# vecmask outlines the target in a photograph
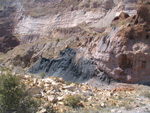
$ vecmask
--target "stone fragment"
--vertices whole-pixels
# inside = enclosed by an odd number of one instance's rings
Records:
[[[50,95],[49,97],[48,95],[48,101],[50,102],[54,101],[55,97],[54,95]]]
[[[64,102],[58,102],[59,105],[64,105]]]
[[[46,96],[48,97],[48,101],[54,103],[58,100],[56,99],[55,95],[49,95],[51,96]]]
[[[65,83],[64,79],[62,78],[58,78],[58,82]]]
[[[47,113],[46,109],[43,109],[38,112],[39,113]]]
[[[101,107],[105,107],[105,103],[101,103]]]
[[[74,91],[75,89],[75,87],[73,86],[66,86],[61,89],[65,90],[66,90],[66,89],[70,91]]]
[[[62,101],[64,98],[64,96],[60,97],[57,97],[58,101]]]
[[[48,102],[43,105],[43,106],[45,109],[49,108],[50,104],[50,102],[49,104]]]
[[[111,112],[112,113],[116,113],[118,111],[116,109],[112,109]]]

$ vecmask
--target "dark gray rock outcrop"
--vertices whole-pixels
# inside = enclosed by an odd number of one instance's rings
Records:
[[[95,76],[96,74],[96,67],[93,61],[91,60],[80,59],[77,64],[75,61],[76,54],[75,50],[71,49],[72,48],[68,48],[60,52],[60,57],[55,59],[51,59],[41,58],[34,66],[29,69],[29,72],[35,74],[39,74],[39,75],[44,72],[46,75],[47,76],[60,76],[64,78],[65,80],[76,81],[83,82]]]

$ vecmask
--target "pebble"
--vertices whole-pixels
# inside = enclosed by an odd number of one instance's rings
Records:
[[[112,109],[111,112],[112,113],[116,113],[118,111],[116,109]]]
[[[105,107],[105,103],[101,103],[101,107]]]
[[[42,106],[46,109],[50,106],[50,103],[46,103]]]
[[[51,96],[46,96],[48,97],[48,101],[51,102],[53,102],[55,98],[55,96],[53,95],[49,95]]]

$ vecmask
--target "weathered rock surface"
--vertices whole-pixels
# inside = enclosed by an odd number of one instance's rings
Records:
[[[97,47],[97,50],[93,51],[93,57],[94,57],[99,69],[103,70],[105,72],[112,77],[123,82],[137,83],[149,84],[150,82],[150,76],[149,66],[150,62],[149,57],[150,59],[150,54],[149,48],[150,44],[149,40],[150,34],[150,27],[149,18],[146,18],[150,16],[149,12],[150,10],[150,5],[149,3],[145,3],[140,6],[139,6],[138,10],[137,15],[133,16],[121,21],[122,24],[121,27],[115,26],[113,28],[109,34],[101,39]],[[118,17],[119,18],[123,16]]]
[[[41,58],[34,66],[30,68],[29,72],[35,74],[40,74],[44,72],[47,76],[60,76],[64,78],[65,80],[78,81],[82,82],[87,80],[95,76],[96,76],[96,66],[92,60],[81,59],[76,63],[75,59],[76,55],[76,52],[72,49],[68,48],[63,51],[60,52],[60,57],[55,59],[51,59]]]
[[[88,2],[89,1],[83,0],[69,0],[71,1],[63,0],[64,1],[59,0],[53,1],[54,0],[38,1],[39,0],[32,2],[26,4],[22,10],[21,11],[27,15],[29,16],[22,15],[18,21],[17,25],[14,30],[14,33],[20,35],[21,40],[24,43],[32,42],[41,38],[49,36],[54,29],[59,28],[67,28],[74,27],[80,24],[85,23],[90,26],[99,28],[106,27],[110,24],[112,20],[116,15],[122,11],[126,11],[128,13],[132,15],[136,13],[135,10],[137,0],[132,1],[128,1],[106,0],[102,0],[96,1],[92,0]],[[125,7],[128,6],[129,8],[122,8]],[[34,6],[34,4],[37,8],[32,7]],[[28,6],[27,10],[25,6]],[[32,11],[27,11],[30,9]],[[130,8],[131,6],[132,8],[131,10]],[[32,4],[33,6],[30,6]]]
[[[40,59],[41,59],[36,65],[31,68],[30,72],[35,73],[40,73],[44,72],[48,75],[53,76],[61,76],[67,80],[72,79],[74,82],[76,78],[81,79],[90,77],[94,77],[93,70],[89,67],[94,65],[90,63],[93,58],[97,66],[94,70],[99,70],[106,73],[111,77],[115,79],[123,82],[142,83],[146,84],[149,83],[149,73],[148,69],[149,61],[149,18],[144,18],[149,16],[149,3],[143,5],[138,7],[137,15],[132,16],[135,12],[133,13],[137,0],[114,1],[106,1],[108,0],[96,3],[90,2],[90,5],[93,4],[92,7],[102,6],[107,4],[109,6],[103,7],[97,16],[97,10],[88,10],[90,6],[82,1],[82,4],[77,4],[80,6],[79,9],[73,9],[76,7],[73,6],[71,11],[67,9],[59,14],[55,15],[41,16],[36,18],[31,16],[27,16],[23,15],[18,22],[15,32],[18,34],[21,34],[21,41],[26,43],[31,41],[31,43],[21,45],[14,49],[9,55],[13,55],[7,58],[5,62],[7,65],[12,64],[16,66],[20,66],[24,68],[30,67],[34,63]],[[64,49],[68,47],[74,48],[76,55],[75,57],[73,54],[72,58],[67,55],[63,55],[59,58],[57,58],[59,51]],[[103,34],[104,28],[103,23],[109,24],[113,17],[120,14],[121,11],[126,11],[125,13],[121,13],[121,15],[116,17],[113,21],[110,28],[108,28]],[[39,39],[45,35],[46,37]],[[130,5],[127,7],[125,6]]]
[[[20,41],[14,36],[13,35],[14,22],[15,23],[14,21],[15,13],[16,10],[15,7],[9,7],[5,9],[0,12],[0,52],[4,52],[5,53],[9,50],[11,50],[15,47],[19,45]]]

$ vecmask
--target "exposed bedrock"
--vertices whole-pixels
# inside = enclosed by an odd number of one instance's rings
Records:
[[[114,17],[119,13],[123,11],[125,11],[131,15],[135,14],[136,13],[135,9],[137,1],[138,0],[131,0],[129,1],[125,0],[124,2],[116,0],[92,0],[88,2],[87,0],[71,0],[66,3],[66,1],[64,0],[55,0],[57,1],[51,0],[35,0],[35,3],[37,8],[35,10],[32,6],[30,11],[29,12],[35,15],[37,10],[39,16],[35,17],[31,15],[32,14],[26,16],[24,15],[21,16],[14,30],[14,34],[19,34],[22,42],[23,43],[33,42],[41,38],[49,36],[54,29],[61,28],[69,28],[77,26],[81,24],[85,23],[90,26],[98,28],[108,27]],[[72,5],[68,5],[64,8],[65,4],[69,4],[72,3]],[[45,12],[45,16],[39,15]],[[128,8],[123,8],[124,6],[128,6]],[[54,6],[53,2],[57,2]],[[45,11],[50,10],[50,13]],[[40,4],[44,5],[40,7]],[[24,8],[25,12],[28,12],[25,10]],[[73,4],[76,3],[75,5]],[[53,15],[51,14],[54,13]]]
[[[120,80],[123,82],[135,83],[150,84],[150,68],[149,70],[150,62],[150,22],[148,17],[150,16],[150,3],[144,3],[143,5],[138,7],[138,11],[137,15],[130,17],[123,21],[122,25],[120,28],[114,27],[111,32],[100,40],[95,52],[93,52],[93,57],[94,57],[99,69],[102,70],[115,79]],[[116,20],[117,21],[120,19]]]
[[[19,40],[17,40],[14,36],[10,35],[8,35],[4,37],[0,37],[0,52],[6,53],[7,51],[12,50],[12,49],[20,44]]]
[[[29,71],[30,73],[39,74],[39,75],[44,72],[47,76],[60,76],[64,78],[66,80],[77,81],[82,82],[87,80],[95,76],[96,76],[96,66],[93,61],[89,59],[90,60],[81,59],[77,62],[75,62],[76,52],[72,49],[68,48],[63,51],[60,52],[60,54],[59,58],[54,59],[50,59],[42,58],[32,67],[31,67]]]
[[[8,7],[5,9],[0,11],[0,52],[6,53],[8,51],[12,49],[20,44],[20,41],[14,36],[13,35],[12,31],[13,32],[14,25],[15,23],[13,19],[14,19],[15,15],[16,8],[14,7]]]

